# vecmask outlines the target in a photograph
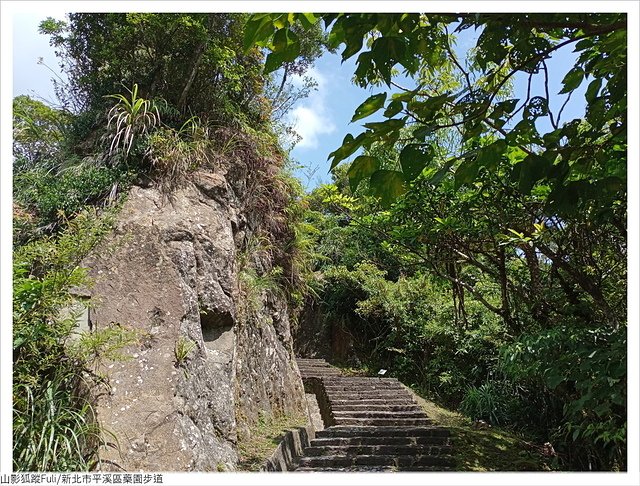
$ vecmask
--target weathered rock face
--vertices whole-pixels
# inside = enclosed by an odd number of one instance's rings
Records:
[[[114,323],[143,332],[141,345],[127,348],[128,360],[105,363],[112,389],[98,398],[97,411],[98,421],[118,439],[119,450],[107,448],[101,452],[102,469],[200,471],[233,470],[237,461],[236,445],[239,433],[244,434],[261,413],[305,413],[304,391],[294,359],[286,302],[274,292],[262,290],[250,311],[246,310],[239,291],[236,240],[252,230],[242,223],[248,219],[237,207],[234,193],[224,177],[214,174],[197,173],[193,182],[173,192],[169,201],[155,188],[134,187],[119,215],[115,232],[86,264],[95,280],[92,296],[91,325],[98,329]],[[195,346],[184,359],[179,359],[180,350]]]
[[[342,319],[328,316],[323,306],[310,297],[306,303],[300,315],[298,325],[292,330],[295,354],[300,357],[311,358],[321,358],[335,362],[350,364],[356,366],[360,364],[354,347],[354,337],[350,331],[347,323]]]

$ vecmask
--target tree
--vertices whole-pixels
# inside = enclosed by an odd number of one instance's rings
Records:
[[[176,112],[176,122],[183,121],[183,114],[193,114],[212,120],[223,120],[234,114],[244,113],[249,119],[260,120],[263,82],[260,72],[262,56],[256,49],[244,53],[241,48],[244,19],[242,14],[200,14],[110,13],[102,14],[70,13],[67,22],[48,19],[41,23],[40,31],[51,36],[51,44],[56,47],[61,66],[69,80],[69,86],[58,90],[58,94],[77,113],[96,109],[104,111],[108,104],[104,97],[137,84],[143,99],[163,98]]]
[[[69,114],[51,107],[26,95],[21,95],[14,98],[13,103],[13,140],[14,170],[21,172],[38,166],[51,168],[55,163],[56,154],[63,139],[63,132],[69,121]]]
[[[519,187],[525,194],[540,180],[549,181],[551,190],[544,200],[550,211],[558,213],[592,210],[610,216],[624,195],[626,139],[626,19],[624,14],[519,14],[514,15],[478,14],[319,14],[329,31],[329,47],[344,45],[343,61],[357,54],[355,82],[363,86],[373,86],[381,81],[399,89],[392,76],[394,66],[400,65],[408,76],[414,76],[422,69],[436,69],[444,63],[455,66],[464,82],[460,89],[430,94],[419,81],[414,89],[403,89],[389,97],[384,93],[371,96],[356,110],[355,120],[365,118],[384,108],[385,122],[364,123],[366,130],[356,136],[347,135],[341,147],[331,153],[332,168],[359,150],[378,142],[393,146],[399,142],[400,130],[408,127],[414,132],[409,144],[406,139],[402,170],[370,173],[369,178],[372,187],[392,201],[427,167],[436,167],[444,172],[455,169],[457,187],[472,184],[480,170],[514,149],[512,176],[520,181]],[[549,92],[544,96],[499,100],[501,90],[517,72],[532,76],[548,75],[545,62],[556,50],[572,45],[580,55],[576,64],[567,70],[560,93],[569,97],[584,81],[589,83],[586,95],[587,110],[584,120],[578,119],[559,125],[558,116],[549,110]],[[271,48],[266,69],[274,69],[281,60],[294,57],[299,52],[290,27],[299,21],[303,27],[317,18],[309,14],[261,14],[250,19],[247,30],[250,40]],[[481,30],[474,49],[474,61],[481,73],[476,83],[453,51],[449,30],[458,33],[471,28]],[[442,158],[434,157],[428,149],[431,136],[451,127],[458,129],[464,143],[461,150]],[[547,116],[553,129],[541,134],[535,120]],[[483,138],[492,140],[485,148],[473,142]],[[437,172],[434,181],[441,180],[442,172]]]
[[[624,14],[346,14],[276,14],[251,18],[247,30],[260,45],[270,47],[272,59],[290,58],[298,49],[288,34],[290,25],[321,18],[329,31],[329,47],[343,46],[343,60],[357,55],[354,82],[364,87],[376,87],[381,90],[362,102],[353,115],[353,122],[382,114],[382,121],[364,123],[364,132],[346,135],[341,146],[331,153],[332,169],[350,180],[326,199],[347,205],[351,225],[379,240],[400,266],[399,275],[415,276],[424,273],[449,284],[454,311],[451,327],[471,333],[485,332],[469,311],[479,304],[502,320],[505,330],[504,341],[482,363],[494,361],[501,377],[485,378],[489,385],[484,390],[524,389],[549,414],[540,422],[535,410],[521,411],[520,427],[536,423],[542,435],[553,440],[568,466],[584,469],[624,469],[626,448],[626,165],[626,19]],[[550,93],[547,61],[558,50],[572,47],[579,54],[574,65],[566,67],[559,94]],[[562,122],[561,109],[552,113],[552,97],[559,96],[563,107],[582,84],[586,84],[584,117]],[[507,88],[516,75],[541,79],[544,95],[514,94]],[[469,59],[464,59],[454,48],[455,34],[475,40]],[[356,281],[353,288],[367,288],[367,276],[341,270],[334,275]],[[351,194],[361,195],[363,188],[379,199],[381,205],[354,203]],[[396,79],[400,69],[415,84],[404,88]],[[401,319],[420,323],[421,318],[410,310]],[[419,374],[424,366],[417,357],[412,366],[411,373]],[[439,356],[463,351],[449,346]],[[398,335],[393,319],[387,332]],[[370,304],[359,301],[356,314]],[[340,253],[350,255],[354,249],[345,247]],[[479,357],[474,369],[484,369]]]

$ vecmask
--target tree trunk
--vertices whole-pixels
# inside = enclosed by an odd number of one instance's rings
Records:
[[[195,57],[191,71],[190,75],[178,101],[178,110],[183,113],[186,107],[186,102],[189,91],[191,88],[195,79],[199,66],[203,58],[206,46],[206,42],[202,42],[196,51]]]

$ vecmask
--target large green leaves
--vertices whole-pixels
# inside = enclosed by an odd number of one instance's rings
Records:
[[[361,181],[369,177],[380,168],[379,162],[376,158],[368,156],[358,156],[350,166],[347,173],[349,180],[350,187],[352,192],[355,192]]]
[[[367,117],[374,113],[384,106],[387,94],[385,93],[380,93],[370,97],[357,107],[353,116],[351,122]]]
[[[408,181],[415,179],[422,171],[427,164],[433,157],[433,150],[431,146],[427,145],[410,144],[403,148],[399,156],[399,160],[402,168],[405,179]]]
[[[383,114],[388,120],[365,123],[366,132],[357,138],[347,137],[340,148],[331,152],[332,168],[361,148],[378,144],[394,150],[399,140],[406,149],[399,157],[406,182],[418,177],[424,165],[416,147],[436,139],[462,142],[451,156],[459,161],[455,179],[458,187],[475,182],[484,170],[492,171],[508,147],[530,153],[561,150],[564,166],[571,168],[584,150],[624,165],[624,159],[603,154],[626,142],[626,20],[622,14],[592,14],[580,16],[570,14],[440,15],[345,13],[320,15],[329,31],[329,44],[333,47],[344,46],[343,59],[357,55],[354,82],[363,87],[391,85],[394,69],[401,65],[417,87],[393,94]],[[543,63],[562,47],[573,45],[579,56],[562,74],[561,96],[570,94],[591,77],[585,96],[587,125],[559,119],[562,103],[550,103],[548,91],[536,96],[529,89],[510,98],[510,84],[520,74],[544,83],[543,72],[549,74]],[[468,59],[462,60],[452,46],[451,25],[459,32],[472,27],[481,31]],[[390,95],[380,92],[363,101],[351,121],[361,120],[380,111]],[[540,179],[530,158],[520,166],[522,180],[518,187],[526,192]],[[579,191],[577,203],[611,205],[613,200],[599,199],[594,191]],[[257,16],[251,30],[253,37],[275,37]],[[609,176],[609,170],[593,164],[589,176],[595,183]],[[562,171],[553,169],[545,176],[553,186],[562,187]],[[281,58],[293,53],[295,41],[280,44]],[[544,134],[545,123],[538,122],[546,118],[553,127]],[[413,127],[409,135],[402,131],[405,126]],[[282,59],[274,58],[269,67],[273,67]],[[486,145],[486,138],[494,139],[494,144]],[[616,144],[607,144],[613,136]],[[403,119],[393,118],[402,113]]]
[[[518,186],[520,191],[525,194],[529,194],[535,183],[542,179],[547,175],[552,164],[547,158],[536,154],[530,154],[519,164],[519,177]]]
[[[265,73],[269,73],[279,68],[283,63],[294,61],[300,53],[300,41],[297,35],[292,30],[285,28],[281,28],[276,31],[273,37],[273,45],[272,50],[268,55],[265,62]]]
[[[358,150],[365,143],[366,135],[367,134],[363,133],[354,138],[350,133],[346,135],[341,146],[337,149],[329,154],[329,159],[333,158],[331,165],[331,169]]]
[[[581,84],[585,77],[585,73],[582,67],[576,66],[567,73],[562,81],[563,87],[559,93],[560,94],[570,93],[576,89]]]
[[[380,198],[381,204],[385,207],[389,206],[399,197],[406,192],[406,187],[404,177],[402,172],[386,169],[382,169],[375,172],[371,175],[370,184],[371,189],[374,195]]]

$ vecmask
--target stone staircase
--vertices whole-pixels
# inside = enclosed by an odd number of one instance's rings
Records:
[[[316,438],[304,449],[303,456],[299,459],[296,471],[442,471],[450,469],[453,464],[448,429],[434,425],[404,386],[397,379],[387,378],[343,376],[339,370],[320,359],[308,359],[298,358],[297,362],[305,385],[313,382],[318,395],[318,383],[321,387],[321,407],[328,408],[323,415],[326,428],[316,432]]]

